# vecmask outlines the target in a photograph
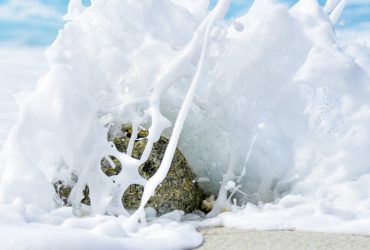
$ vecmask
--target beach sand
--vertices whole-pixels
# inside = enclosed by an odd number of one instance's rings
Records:
[[[335,234],[297,231],[250,231],[228,228],[219,227],[217,228],[212,228],[202,229],[201,231],[204,236],[204,242],[202,246],[197,249],[202,250],[210,249],[215,250],[221,249],[230,250],[238,250],[243,249],[247,250],[251,249],[256,250],[265,249],[290,250],[303,249],[318,249],[327,250],[334,249],[338,250],[345,249],[370,249],[370,237],[341,234]]]

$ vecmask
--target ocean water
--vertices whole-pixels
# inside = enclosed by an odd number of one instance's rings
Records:
[[[68,0],[50,1],[52,0],[32,0],[24,2],[20,1],[9,1],[1,0],[0,3],[0,44],[4,44],[8,46],[31,46],[44,47],[50,45],[57,35],[59,29],[63,27],[64,23],[61,17],[66,13],[68,5]],[[366,27],[370,21],[370,3],[366,0],[349,0],[340,21],[337,25],[337,29],[342,30],[346,30],[356,28],[356,30],[362,30],[362,27]],[[230,8],[226,17],[231,18],[242,15],[251,5],[253,1],[249,0],[232,0]],[[280,2],[291,6],[297,2],[296,0],[281,0]],[[210,0],[210,8],[213,8],[217,2],[216,0]],[[89,5],[90,0],[84,0],[82,4]],[[323,5],[326,2],[322,0],[318,2]]]
[[[2,88],[2,135],[6,143],[2,153],[0,186],[1,220],[8,226],[1,228],[2,235],[10,235],[13,227],[21,225],[24,246],[34,246],[26,232],[39,228],[33,237],[38,237],[51,228],[56,231],[53,242],[42,241],[41,247],[52,247],[65,235],[79,245],[83,239],[99,236],[102,241],[108,237],[115,248],[131,245],[140,249],[150,244],[155,248],[186,248],[200,245],[201,239],[194,226],[220,225],[251,229],[292,229],[364,234],[369,234],[369,200],[368,185],[370,160],[368,156],[370,125],[370,62],[366,31],[362,32],[359,24],[345,30],[343,20],[336,20],[341,11],[339,4],[336,9],[324,11],[315,1],[304,0],[290,8],[267,0],[259,1],[237,19],[223,19],[229,1],[223,1],[209,14],[207,1],[145,1],[141,3],[113,0],[109,2],[97,0],[87,7],[78,1],[72,1],[68,13],[69,21],[43,57],[43,49],[2,49],[1,73],[4,77]],[[211,218],[201,221],[195,214],[192,222],[179,211],[161,218],[153,218],[152,212],[141,209],[129,218],[118,202],[124,185],[141,181],[133,169],[146,158],[135,161],[127,155],[117,153],[106,141],[107,125],[130,122],[150,129],[149,146],[162,132],[171,137],[170,147],[161,172],[147,183],[145,198],[149,196],[164,175],[171,160],[171,151],[178,142],[198,177],[211,180],[203,187],[218,197]],[[59,178],[67,178],[78,172],[79,178],[72,195],[73,208],[53,208],[55,193],[50,183]],[[113,182],[102,174],[98,166],[101,156],[115,154],[128,168]],[[79,203],[85,183],[91,188],[92,210],[85,210]],[[65,228],[81,229],[81,239],[74,238]],[[92,214],[84,219],[75,218],[73,214]],[[20,91],[26,91],[16,96],[19,113],[12,95]],[[14,239],[8,236],[6,244],[13,247]],[[106,213],[122,215],[118,217],[102,216]],[[171,242],[164,246],[162,240],[168,240],[173,235]],[[36,79],[42,74],[35,91]]]

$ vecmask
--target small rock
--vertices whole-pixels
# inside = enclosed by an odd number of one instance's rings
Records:
[[[212,194],[211,196],[202,201],[202,205],[201,207],[202,211],[206,212],[210,212],[213,209],[215,201],[215,198]]]
[[[120,162],[117,158],[113,156],[109,156],[109,157],[113,162],[115,165],[116,166],[112,167],[108,160],[105,158],[104,157],[101,161],[101,168],[104,173],[109,177],[112,176],[117,175],[121,172],[122,168],[122,166]]]
[[[72,188],[70,185],[66,185],[61,181],[60,180],[53,183],[53,184],[55,191],[57,195],[60,199],[62,201],[59,201],[59,205],[71,205],[68,199],[71,192]]]
[[[159,215],[161,215],[176,210],[181,210],[187,213],[202,209],[202,202],[206,197],[204,192],[197,184],[195,176],[191,171],[186,159],[180,150],[176,149],[168,174],[162,183],[156,188],[155,193],[148,202],[147,207],[151,207],[155,209]],[[161,136],[158,142],[154,143],[151,153],[147,161],[140,166],[138,170],[140,175],[144,178],[148,180],[154,175],[160,166],[162,160],[169,141],[166,137]],[[142,185],[134,184],[129,186],[122,196],[122,203],[125,208],[129,210],[134,210],[139,207],[144,188]],[[114,143],[118,151],[122,152],[126,152],[132,133],[131,125],[122,125],[121,132],[113,137],[109,133],[108,140]],[[124,171],[124,167],[118,159],[113,156],[109,156],[110,161],[104,157],[101,161],[101,169],[108,177],[117,175],[122,171]],[[70,206],[69,196],[72,190],[73,184],[77,182],[77,176],[73,181],[68,184],[60,181],[53,182],[56,193],[63,205]],[[141,128],[138,133],[131,155],[133,158],[140,159],[147,142],[148,131]],[[86,185],[83,191],[83,198],[80,205],[90,207],[89,187]],[[206,212],[209,208],[205,208],[203,203],[203,208]],[[110,166],[112,162],[115,166]]]
[[[56,193],[56,197],[55,201],[58,207],[59,206],[70,206],[71,204],[69,197],[72,190],[72,188],[77,181],[77,176],[73,172],[69,179],[59,180],[54,180],[52,183],[54,187]]]
[[[180,150],[176,149],[172,163],[168,173],[165,179],[157,188],[154,195],[148,202],[147,206],[155,208],[159,215],[167,213],[176,210],[182,210],[185,212],[192,212],[201,208],[202,202],[205,196],[203,191],[194,180],[196,179],[194,175],[191,171],[186,159]],[[160,165],[169,141],[166,137],[161,136],[158,142],[154,143],[152,151],[147,161],[139,167],[139,174],[144,178],[148,180],[156,173]],[[125,192],[122,198],[123,206],[130,211],[139,208],[144,187],[133,183]],[[114,143],[120,152],[126,152],[132,133],[131,125],[123,125],[120,133],[113,138],[110,138]],[[148,131],[141,128],[138,133],[137,138],[135,141],[132,153],[132,158],[140,159],[147,142]],[[116,163],[114,158],[112,159],[116,164],[116,166],[121,164]],[[109,173],[113,173],[111,169]]]

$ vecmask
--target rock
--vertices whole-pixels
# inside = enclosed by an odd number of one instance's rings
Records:
[[[206,197],[204,192],[195,181],[195,176],[191,171],[186,159],[180,150],[177,148],[168,173],[164,181],[156,188],[155,193],[148,202],[147,207],[153,207],[157,212],[160,215],[176,210],[182,210],[187,213],[202,209],[202,202]],[[155,174],[159,167],[163,158],[169,140],[165,137],[161,136],[158,142],[153,145],[152,151],[147,161],[139,167],[138,171],[141,176],[148,180]],[[122,199],[123,206],[128,210],[134,210],[139,207],[144,188],[142,185],[132,184],[124,193]],[[131,126],[123,125],[120,132],[114,136],[108,135],[108,140],[114,143],[118,151],[122,152],[126,152],[132,133]],[[56,193],[59,198],[59,205],[65,205],[70,206],[69,196],[73,186],[77,181],[77,175],[73,180],[67,183],[61,181],[57,181],[53,183]],[[119,160],[113,156],[109,156],[115,167],[111,166],[110,162],[105,157],[101,161],[101,169],[108,177],[118,175],[124,168]],[[132,157],[138,159],[140,158],[145,148],[147,141],[148,131],[144,129],[140,129],[132,151]],[[90,206],[89,187],[86,185],[83,191],[83,198],[80,205]],[[203,203],[203,210],[207,211],[204,207]]]
[[[67,185],[62,182],[60,180],[53,183],[54,188],[57,195],[60,200],[57,201],[58,205],[71,205],[68,199],[72,189],[71,185]]]
[[[77,177],[73,172],[69,179],[59,180],[54,180],[52,183],[54,187],[56,194],[55,201],[58,207],[59,206],[70,206],[71,204],[69,197],[72,190],[72,188],[77,181]]]
[[[83,191],[83,199],[81,201],[82,204],[89,206],[91,205],[91,203],[89,195],[89,189],[88,185],[86,185]]]
[[[202,211],[207,212],[207,213],[211,211],[213,209],[215,201],[215,199],[214,195],[211,195],[211,196],[202,201],[202,205],[201,207]]]
[[[67,184],[65,182],[61,181],[60,180],[53,183],[54,188],[57,195],[57,198],[56,202],[58,206],[71,206],[71,201],[70,203],[69,197],[71,193],[73,185],[76,183],[77,179],[75,180],[72,185],[71,183]],[[88,206],[92,205],[91,204],[89,196],[89,189],[88,185],[86,185],[83,191],[83,197],[81,201],[81,204]]]
[[[167,213],[174,210],[182,210],[185,212],[191,212],[201,208],[202,202],[205,197],[203,190],[198,185],[195,181],[195,176],[191,171],[186,159],[180,150],[177,148],[168,173],[165,179],[157,188],[154,195],[149,201],[147,206],[152,207],[156,210],[159,215]],[[141,176],[147,180],[155,174],[159,167],[162,160],[169,141],[166,137],[161,136],[158,142],[153,145],[152,151],[147,161],[139,167],[139,172]],[[122,198],[122,202],[124,207],[129,210],[133,210],[139,207],[144,187],[133,183],[125,192]],[[121,152],[126,152],[132,133],[131,125],[123,125],[120,133],[109,139],[115,144],[117,149]],[[144,129],[140,129],[132,151],[132,157],[138,159],[140,158],[145,148],[147,141],[148,131]],[[108,175],[119,173],[123,167],[116,158],[111,158],[116,164],[116,170],[113,170],[108,161],[102,161],[102,170]]]
[[[104,158],[101,161],[101,168],[104,173],[109,177],[112,176],[117,175],[121,172],[122,168],[122,166],[120,162],[117,158],[113,156],[109,156],[111,160],[112,160],[115,165],[116,166],[112,167],[108,160]]]

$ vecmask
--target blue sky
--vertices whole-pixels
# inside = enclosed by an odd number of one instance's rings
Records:
[[[63,25],[62,15],[67,11],[68,0],[0,0],[0,42],[7,45],[48,46],[55,38],[58,31]],[[365,23],[370,23],[370,0],[350,0],[342,18],[341,23],[346,25],[338,28],[346,28]],[[245,11],[251,4],[253,0],[233,0],[229,17]],[[298,0],[280,0],[289,5],[293,4]],[[211,6],[214,5],[217,0],[211,0]],[[89,4],[89,0],[83,0],[85,4]],[[322,2],[325,0],[319,0]]]
[[[63,27],[62,15],[67,9],[68,0],[0,0],[0,41],[7,43],[11,43],[34,46],[44,46],[51,43],[54,39],[59,28]]]

